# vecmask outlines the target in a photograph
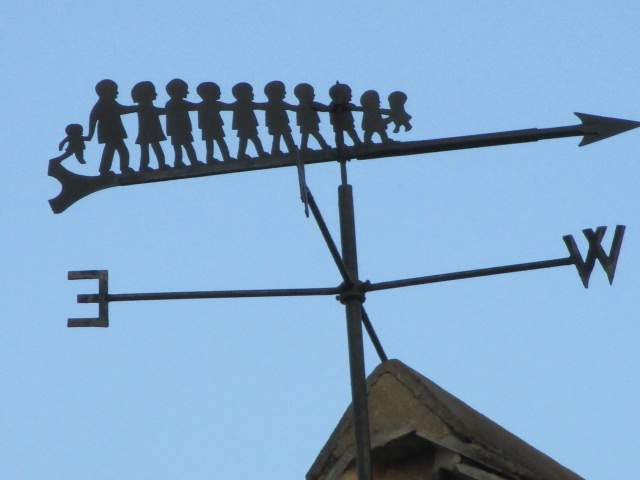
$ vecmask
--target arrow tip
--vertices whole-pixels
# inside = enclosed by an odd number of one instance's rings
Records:
[[[584,146],[624,132],[633,129],[640,127],[640,122],[631,120],[607,117],[576,112],[574,113],[582,122],[582,126],[584,134],[583,139],[578,146]]]

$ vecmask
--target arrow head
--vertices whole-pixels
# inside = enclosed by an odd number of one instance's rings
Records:
[[[582,140],[578,146],[587,145],[635,128],[640,127],[640,122],[631,120],[607,117],[576,112],[574,113],[582,122],[582,127],[584,135]]]

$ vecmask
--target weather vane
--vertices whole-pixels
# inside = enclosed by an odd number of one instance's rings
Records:
[[[186,101],[189,92],[187,83],[179,79],[170,80],[165,87],[169,98],[164,107],[154,105],[157,94],[153,83],[146,81],[135,84],[130,92],[135,105],[123,105],[117,102],[118,86],[112,79],[99,81],[95,88],[98,99],[91,111],[87,136],[80,124],[70,124],[59,147],[64,153],[49,162],[49,174],[61,183],[61,193],[49,201],[53,212],[60,213],[88,194],[112,187],[290,166],[297,167],[300,193],[307,217],[311,211],[340,274],[340,284],[331,287],[252,290],[186,291],[150,293],[110,293],[107,270],[69,271],[68,280],[98,279],[98,294],[78,294],[77,302],[99,304],[98,318],[69,318],[68,327],[109,327],[109,302],[156,300],[293,296],[334,296],[345,305],[346,315],[358,479],[371,480],[371,455],[362,326],[367,332],[381,360],[385,361],[387,357],[363,304],[368,293],[381,290],[522,271],[574,265],[586,289],[597,260],[612,284],[625,228],[616,225],[609,253],[602,246],[607,227],[582,230],[589,246],[584,258],[571,234],[563,237],[569,256],[554,259],[379,282],[361,281],[358,271],[353,193],[347,177],[347,161],[494,146],[576,136],[582,137],[581,146],[589,144],[640,126],[640,122],[578,113],[580,124],[550,128],[535,128],[417,141],[395,141],[386,132],[392,124],[394,134],[412,129],[411,116],[405,111],[406,95],[398,90],[388,95],[388,108],[382,108],[379,93],[371,89],[361,94],[359,106],[353,103],[351,87],[338,81],[329,88],[329,104],[316,101],[314,88],[306,83],[297,84],[293,91],[298,103],[287,103],[284,82],[272,81],[263,88],[267,102],[255,102],[252,85],[240,82],[232,88],[233,102],[220,101],[221,89],[213,82],[202,82],[196,90],[201,102]],[[340,164],[341,180],[338,190],[341,251],[337,247],[305,179],[305,165],[336,160]],[[84,156],[85,142],[92,140],[96,131],[103,149],[98,175],[80,175],[65,168],[61,162],[74,155],[81,164],[87,164]],[[138,134],[135,141],[140,147],[138,170],[132,169],[121,115],[136,113],[138,118]],[[198,160],[193,144],[191,113],[197,114],[197,124],[206,147],[205,162]],[[232,127],[238,138],[238,153],[232,157],[225,139],[223,113],[232,115]],[[272,138],[271,149],[267,154],[258,135],[258,111],[264,111],[265,124]],[[335,135],[333,147],[320,133],[321,119],[328,117]],[[294,142],[288,112],[294,113],[300,132],[300,146]],[[174,155],[172,165],[168,164],[161,142],[165,141],[170,137]],[[361,115],[362,140],[356,131],[354,113]],[[257,153],[255,158],[246,154],[249,141]],[[115,154],[119,158],[119,172],[112,171]],[[309,148],[310,137],[317,143],[318,149]],[[156,163],[151,167],[150,148],[155,155]],[[222,159],[214,157],[216,143]],[[162,127],[161,116],[166,119],[166,129]],[[283,143],[287,152],[280,151]]]

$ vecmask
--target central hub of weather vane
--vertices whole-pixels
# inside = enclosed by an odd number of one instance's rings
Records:
[[[292,90],[298,103],[287,103],[284,82],[273,81],[264,86],[265,102],[255,102],[252,85],[240,82],[232,88],[233,102],[220,101],[221,89],[213,82],[202,82],[195,90],[202,100],[194,103],[186,99],[189,93],[187,83],[177,78],[167,82],[166,89],[169,99],[163,108],[154,104],[157,94],[153,83],[146,81],[135,84],[130,92],[135,105],[124,105],[117,102],[118,86],[113,80],[101,80],[95,87],[98,98],[90,113],[87,136],[80,124],[69,124],[59,147],[64,153],[49,161],[49,174],[62,184],[61,192],[49,202],[54,213],[60,213],[85,196],[112,187],[290,166],[297,166],[300,194],[307,216],[312,213],[340,275],[340,284],[330,287],[250,290],[185,291],[150,293],[110,293],[107,270],[69,271],[69,280],[98,279],[98,294],[78,294],[78,303],[98,303],[98,318],[76,318],[68,320],[68,327],[109,327],[109,302],[126,301],[333,295],[345,306],[346,314],[358,480],[371,480],[371,454],[362,326],[363,324],[381,360],[386,361],[387,357],[363,305],[366,295],[374,291],[477,277],[570,265],[575,267],[586,289],[597,260],[612,284],[625,229],[624,225],[616,225],[609,253],[602,246],[607,227],[582,230],[589,246],[586,257],[582,256],[572,235],[562,237],[569,256],[554,259],[379,282],[362,281],[358,273],[353,193],[347,177],[347,161],[495,146],[574,136],[582,137],[580,145],[586,145],[640,126],[640,122],[578,113],[580,124],[550,128],[535,128],[417,141],[395,141],[386,133],[392,125],[394,134],[412,129],[411,116],[405,111],[406,95],[398,90],[388,95],[388,108],[382,107],[380,96],[375,90],[364,91],[355,105],[350,86],[337,82],[329,88],[330,103],[320,103],[311,84],[300,83]],[[331,161],[340,163],[341,181],[338,190],[341,251],[337,247],[305,179],[305,165]],[[61,163],[72,156],[84,165],[85,142],[93,140],[97,130],[97,140],[103,147],[98,175],[80,175],[69,170]],[[140,147],[140,159],[137,170],[131,167],[122,115],[136,113],[138,120],[138,133],[135,141]],[[198,160],[193,144],[192,111],[207,148],[205,162]],[[231,127],[238,136],[238,153],[232,157],[226,142],[223,115],[232,115]],[[269,154],[264,148],[258,133],[259,111],[264,111],[265,124],[272,139]],[[321,119],[328,119],[334,129],[334,147],[320,133]],[[294,114],[300,135],[300,145],[295,145],[288,113]],[[169,164],[161,145],[170,136],[174,163]],[[355,127],[354,114],[361,116],[362,140]],[[254,146],[257,157],[247,155],[249,141]],[[116,153],[119,161],[119,173],[112,170]],[[312,138],[318,148],[308,148]],[[214,156],[217,144],[221,159]],[[150,162],[150,149],[157,163]],[[161,117],[165,117],[166,129],[162,127]]]

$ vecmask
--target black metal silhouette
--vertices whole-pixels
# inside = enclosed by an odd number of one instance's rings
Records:
[[[576,136],[583,137],[579,145],[583,146],[638,127],[640,123],[635,121],[580,113],[575,113],[583,123],[572,126],[537,129],[538,128],[426,140],[367,145],[363,144],[343,148],[339,153],[336,149],[314,150],[306,149],[299,152],[301,161],[304,165],[348,159],[357,159],[362,160],[395,156],[399,156],[520,143]],[[92,176],[78,175],[68,171],[54,159],[50,162],[49,175],[58,180],[62,187],[60,194],[48,202],[55,213],[60,213],[80,199],[94,192],[112,187],[206,176],[300,165],[298,158],[285,157],[265,158],[259,162],[225,162],[175,170],[146,172],[123,175]],[[255,119],[252,108],[248,113]],[[236,111],[233,105],[235,117]]]
[[[192,125],[189,115],[189,111],[196,111],[199,105],[185,99],[188,94],[188,85],[184,80],[178,79],[173,79],[165,86],[170,99],[166,104],[166,111],[167,133],[171,138],[171,142],[173,146],[175,155],[174,168],[184,168],[185,165],[182,160],[182,149],[184,149],[192,167],[201,163],[197,159],[196,153],[193,147]]]
[[[297,149],[292,136],[287,110],[296,110],[296,107],[284,101],[286,95],[286,91],[284,83],[280,81],[271,81],[263,89],[268,100],[264,106],[265,112],[265,122],[269,132],[273,137],[271,152],[272,157],[284,155],[280,150],[280,140],[283,139],[287,147],[289,154],[294,154]]]
[[[587,257],[583,260],[575,241],[571,235],[566,235],[563,239],[570,253],[570,257],[576,267],[585,288],[588,288],[590,277],[597,259],[606,273],[610,284],[612,284],[622,243],[625,227],[618,224],[615,231],[609,254],[606,254],[601,244],[606,232],[606,226],[601,226],[594,230],[589,228],[582,231],[588,242],[589,246]]]
[[[158,168],[164,170],[169,169],[165,162],[165,155],[160,143],[166,139],[160,120],[160,115],[165,114],[167,109],[157,107],[152,103],[157,97],[156,89],[152,82],[148,81],[138,82],[132,89],[131,95],[134,102],[138,104],[137,112],[138,118],[138,135],[135,142],[140,145],[141,153],[140,165],[139,170],[144,172],[152,170],[149,164],[149,146],[151,146],[155,154],[158,164]]]
[[[251,161],[251,158],[246,153],[247,144],[250,140],[254,145],[259,157],[263,159],[267,157],[257,131],[258,122],[253,109],[264,109],[264,104],[254,102],[253,88],[247,82],[242,82],[235,85],[232,89],[232,93],[237,102],[232,103],[233,109],[233,121],[232,128],[237,131],[237,135],[239,139],[239,146],[237,156],[238,160]]]
[[[301,83],[296,86],[294,90],[294,95],[298,98],[299,102],[296,111],[296,122],[300,129],[301,137],[300,148],[303,152],[307,150],[309,136],[313,137],[324,151],[330,151],[331,148],[319,132],[320,118],[318,112],[328,112],[328,106],[315,101],[315,92],[313,87],[307,83]]]
[[[118,86],[113,80],[105,79],[96,84],[95,90],[99,97],[90,114],[88,140],[92,139],[97,126],[99,143],[104,144],[104,147],[99,169],[101,174],[106,174],[110,172],[115,152],[118,152],[120,163],[120,171],[125,174],[134,172],[129,165],[129,152],[124,142],[127,135],[121,120],[121,115],[137,111],[135,106],[123,106],[116,101],[118,94]]]
[[[363,114],[362,121],[362,128],[364,132],[364,144],[373,144],[372,138],[374,134],[378,134],[383,143],[392,143],[386,132],[387,126],[392,120],[391,118],[382,118],[383,113],[389,114],[391,110],[381,110],[380,105],[380,98],[378,92],[372,90],[368,90],[363,93],[360,99],[361,106]]]
[[[268,102],[253,102],[253,88],[247,83],[238,83],[232,91],[237,100],[232,105],[220,101],[220,88],[214,82],[202,82],[197,89],[202,101],[197,104],[186,100],[188,85],[181,79],[173,79],[165,86],[170,99],[164,108],[156,107],[153,102],[157,97],[155,86],[149,81],[138,82],[132,89],[132,97],[137,106],[123,106],[116,102],[118,87],[114,81],[106,79],[96,85],[99,99],[90,116],[90,133],[84,140],[90,140],[97,125],[99,141],[105,145],[99,172],[101,176],[108,176],[109,180],[87,177],[85,184],[77,189],[87,193],[90,189],[148,181],[183,178],[187,166],[182,159],[182,149],[189,159],[189,177],[227,172],[214,157],[214,143],[217,142],[225,162],[232,160],[226,143],[221,111],[233,111],[233,126],[239,138],[240,168],[266,168],[291,164],[291,157],[295,153],[299,172],[301,195],[304,202],[304,162],[333,157],[334,151],[319,133],[320,113],[329,113],[335,131],[338,149],[334,152],[342,159],[354,157],[353,147],[344,146],[344,132],[351,137],[355,148],[362,145],[355,131],[353,111],[363,112],[363,123],[367,143],[372,144],[371,135],[378,132],[383,142],[391,142],[385,131],[391,117],[382,120],[381,113],[392,115],[392,109],[380,109],[378,95],[373,91],[365,92],[365,105],[359,108],[351,103],[351,89],[346,85],[337,83],[330,90],[333,100],[331,107],[315,101],[314,88],[305,82],[296,86],[295,93],[299,103],[295,106],[285,101],[286,90],[283,82],[274,81],[264,86]],[[120,115],[133,112],[138,113],[138,133],[135,142],[141,146],[139,173],[129,167],[129,152],[123,140],[127,137]],[[206,166],[198,161],[193,145],[192,127],[189,112],[198,110],[198,123],[206,148]],[[254,110],[264,110],[268,129],[273,138],[271,156],[265,153],[257,131],[258,122]],[[160,115],[166,115],[167,134],[171,139],[175,154],[174,171],[167,166],[161,142],[167,140],[160,121]],[[294,111],[301,135],[301,147],[304,152],[304,158],[299,155],[289,124],[288,111]],[[120,175],[115,180],[111,167],[115,151],[120,155]],[[245,153],[248,141],[252,141],[259,156],[256,160]],[[149,150],[151,146],[158,161],[158,170],[150,168]],[[307,148],[309,136],[313,136],[321,148],[321,152]],[[63,169],[54,167],[51,172],[60,172],[60,177],[81,181],[80,177],[63,173]],[[83,145],[75,141],[68,147],[79,153]],[[286,143],[288,151],[286,155],[280,151],[281,139]],[[374,103],[366,103],[371,96]],[[169,171],[158,175],[158,171]]]
[[[61,155],[52,160],[59,163],[70,156],[75,155],[79,163],[86,164],[84,157],[85,143],[86,137],[83,136],[83,127],[79,124],[69,124],[65,129],[66,136],[59,144],[58,148],[60,151],[67,145],[65,152]]]
[[[407,100],[407,96],[404,92],[396,91],[390,94],[388,98],[390,109],[390,118],[395,124],[394,133],[398,133],[401,126],[405,128],[405,132],[411,130],[412,128],[410,121],[412,117],[405,110],[405,104]]]
[[[231,106],[223,102],[219,101],[221,93],[218,84],[211,82],[203,82],[197,88],[197,93],[202,99],[198,109],[198,125],[202,132],[202,138],[205,142],[206,146],[206,163],[213,164],[217,161],[214,157],[214,141],[217,142],[220,149],[223,161],[231,161],[228,147],[225,140],[225,134],[223,128],[224,122],[220,114],[221,111],[227,111],[232,110]]]
[[[362,143],[356,133],[354,119],[352,112],[362,110],[351,103],[352,97],[352,93],[351,88],[347,85],[336,82],[329,90],[329,94],[332,101],[329,106],[330,119],[335,135],[335,144],[337,149],[342,152],[345,148],[344,137],[345,132],[351,139],[355,147]]]
[[[72,271],[68,272],[68,280],[79,280],[96,279],[99,281],[98,288],[98,294],[95,299],[99,306],[99,316],[96,318],[76,318],[68,319],[67,327],[96,327],[107,328],[109,325],[109,314],[108,305],[109,301],[108,284],[108,270],[90,270],[88,271]],[[78,296],[78,301],[81,301],[80,296]]]

